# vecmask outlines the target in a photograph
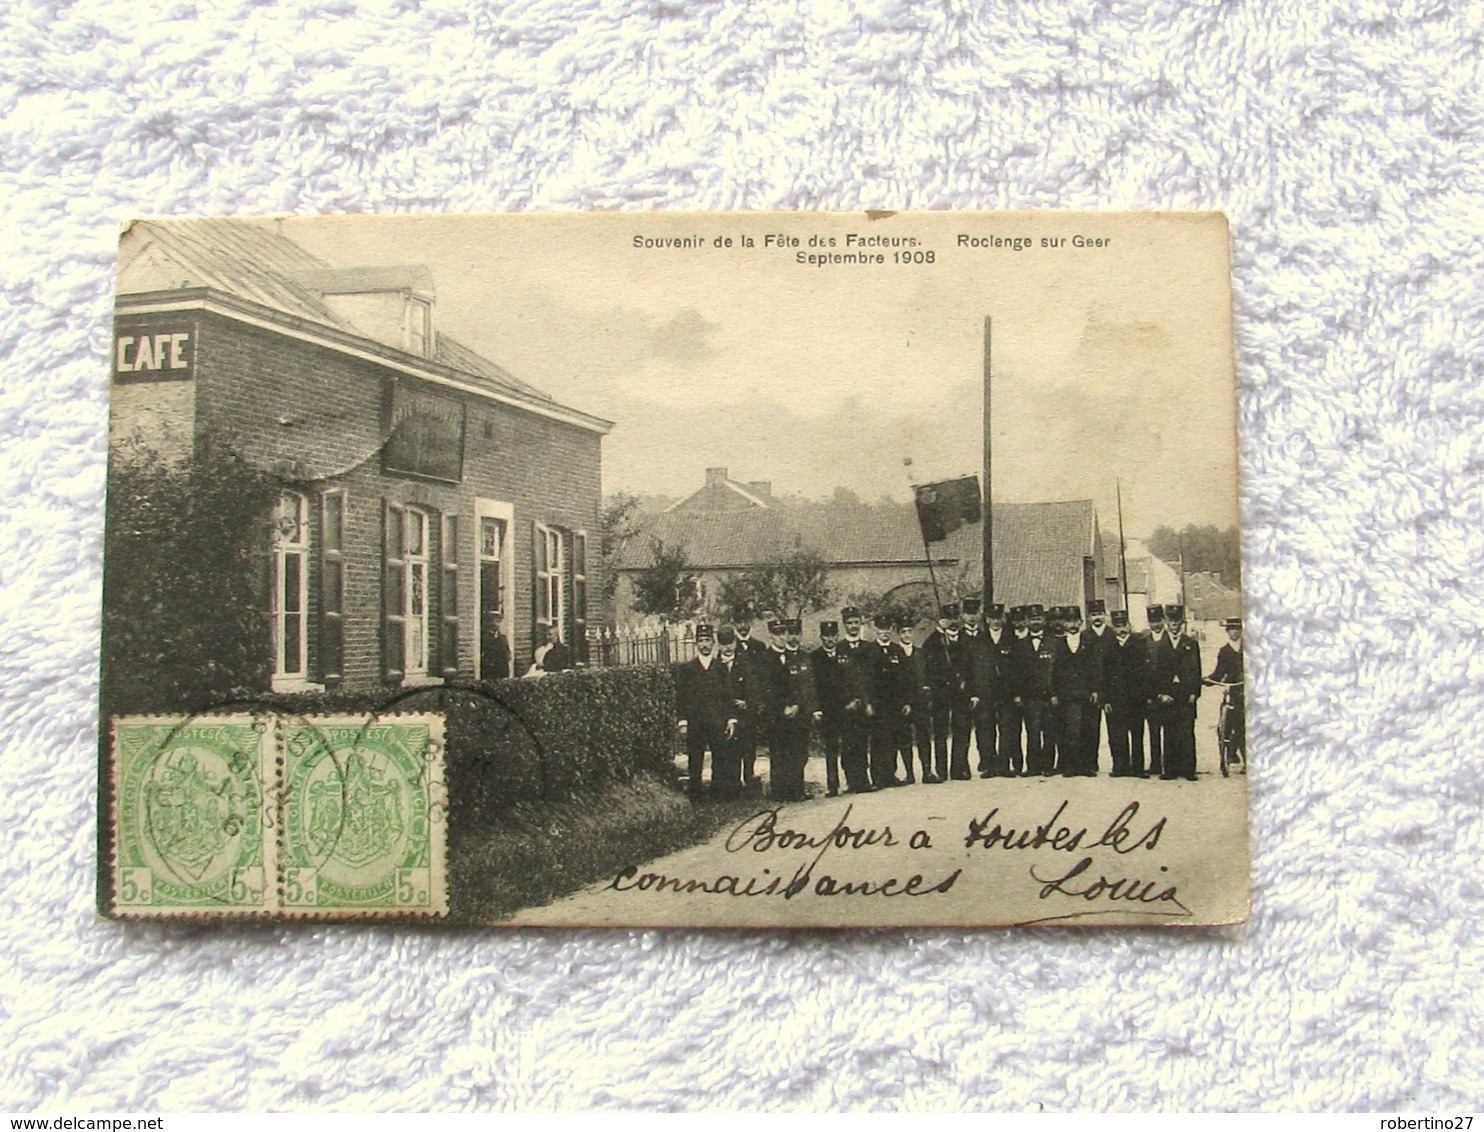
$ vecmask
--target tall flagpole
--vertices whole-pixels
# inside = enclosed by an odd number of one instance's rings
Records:
[[[1121,481],[1116,479],[1115,483],[1116,487],[1119,536],[1120,568],[1120,574],[1122,585],[1123,609],[1126,613],[1129,609],[1129,586],[1127,574],[1126,550],[1121,499]]]
[[[982,554],[983,600],[986,607],[994,601],[992,483],[991,340],[991,319],[986,315],[984,323],[983,366],[983,470],[984,492],[982,512]]]

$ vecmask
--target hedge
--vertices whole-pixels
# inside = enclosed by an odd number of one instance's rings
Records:
[[[437,711],[445,716],[445,768],[452,808],[497,814],[520,802],[564,801],[609,784],[630,782],[643,773],[672,781],[675,698],[673,675],[664,666],[573,670],[534,680],[510,680],[463,685],[443,685],[369,693],[341,692],[270,694],[237,701],[213,701],[198,709],[201,714],[257,709],[295,716]]]

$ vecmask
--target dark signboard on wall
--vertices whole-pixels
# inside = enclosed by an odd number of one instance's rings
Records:
[[[120,321],[115,330],[113,353],[114,380],[119,383],[191,380],[194,374],[196,328],[194,320],[177,320],[169,322],[152,321],[141,323]]]
[[[452,482],[461,482],[464,450],[465,406],[460,400],[397,382],[392,386],[389,435],[383,449],[383,465],[387,472]]]

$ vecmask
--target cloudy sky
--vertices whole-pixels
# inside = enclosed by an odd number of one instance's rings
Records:
[[[865,499],[908,498],[904,456],[921,480],[980,472],[984,318],[992,317],[994,496],[1010,502],[1093,497],[1107,526],[1114,521],[1114,483],[1122,479],[1125,520],[1130,536],[1166,524],[1237,522],[1235,423],[1225,225],[1217,218],[1124,219],[1083,214],[901,214],[872,222],[862,215],[676,214],[609,213],[579,218],[559,216],[290,219],[284,233],[336,265],[425,263],[436,279],[436,325],[563,402],[617,422],[604,444],[604,489],[682,496],[699,487],[707,466],[726,466],[737,480],[771,480],[777,493],[821,497],[844,485]],[[839,252],[850,234],[917,240],[933,263],[895,264],[888,246],[884,265],[811,267],[795,262],[811,237],[834,238]],[[635,248],[633,239],[670,239],[702,236],[703,248]],[[1031,248],[960,246],[960,235],[980,240],[1031,238]],[[1109,239],[1105,248],[1076,250],[1075,235]],[[769,234],[800,239],[799,246],[767,247]]]

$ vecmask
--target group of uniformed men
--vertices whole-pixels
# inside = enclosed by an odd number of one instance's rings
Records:
[[[935,627],[918,643],[916,618],[875,615],[873,641],[863,637],[866,620],[858,608],[843,608],[840,621],[819,622],[820,648],[805,651],[800,619],[773,618],[766,623],[770,646],[752,638],[750,622],[696,628],[696,657],[678,668],[678,723],[686,745],[690,791],[701,794],[705,754],[712,755],[711,789],[719,797],[735,797],[755,783],[759,744],[768,746],[771,797],[780,801],[803,800],[811,731],[817,729],[824,751],[828,796],[846,791],[860,793],[915,783],[914,753],[925,784],[971,779],[970,743],[973,739],[979,776],[1097,776],[1101,735],[1105,723],[1113,777],[1196,778],[1195,719],[1203,681],[1199,645],[1187,632],[1182,605],[1150,606],[1148,634],[1134,634],[1125,611],[1108,612],[1103,601],[1089,601],[1086,629],[1079,607],[1005,606],[970,598],[941,606]],[[1227,622],[1228,634],[1240,649],[1240,621]]]

